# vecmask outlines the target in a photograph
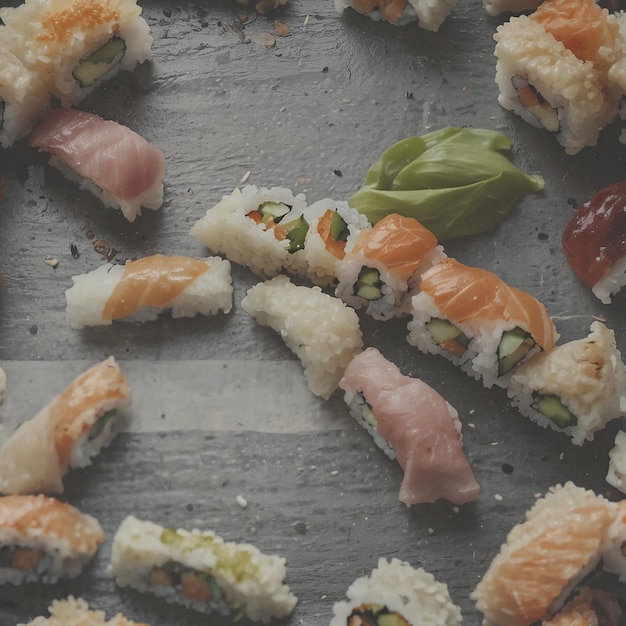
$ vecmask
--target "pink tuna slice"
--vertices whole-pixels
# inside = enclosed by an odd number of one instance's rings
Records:
[[[377,433],[394,447],[399,464],[405,472],[399,494],[399,500],[407,505],[436,502],[440,497],[458,505],[473,501],[478,497],[479,488],[462,446],[460,431],[461,426],[457,411],[433,389],[421,380],[405,376],[375,348],[369,348],[354,358],[348,366],[339,386],[346,391],[361,392],[372,408],[377,422]]]
[[[96,115],[74,109],[57,109],[47,116],[31,135],[29,145],[48,152],[64,165],[72,170],[79,176],[90,181],[104,193],[106,204],[120,208],[130,222],[141,213],[141,206],[157,210],[161,206],[165,161],[163,153],[132,130],[113,121],[107,121]]]

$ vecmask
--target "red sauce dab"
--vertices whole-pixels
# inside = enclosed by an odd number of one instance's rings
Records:
[[[562,237],[562,245],[570,267],[587,287],[591,288],[607,274],[620,259],[626,255],[626,180],[605,187],[578,209],[567,225]]]

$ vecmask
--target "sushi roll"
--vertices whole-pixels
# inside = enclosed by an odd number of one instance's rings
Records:
[[[91,92],[98,83],[111,77],[121,70],[132,71],[136,65],[150,59],[152,40],[149,27],[141,15],[142,10],[135,0],[27,0],[17,7],[0,9],[0,17],[6,25],[5,30],[10,48],[29,70],[36,73],[53,96],[65,107],[74,105]]]
[[[333,606],[333,616],[329,626],[353,626],[360,625],[385,626],[400,626],[412,624],[422,626],[460,626],[462,622],[461,610],[451,599],[447,585],[436,580],[432,574],[421,568],[414,568],[408,563],[396,558],[389,560],[380,557],[376,568],[368,575],[357,579],[351,584],[346,593],[347,600],[336,602]]]
[[[205,215],[193,225],[190,234],[215,253],[223,254],[231,261],[250,268],[255,274],[264,277],[272,277],[280,273],[287,263],[287,256],[302,249],[308,228],[303,212],[307,204],[304,194],[293,195],[289,189],[274,187],[269,189],[248,185],[241,190],[236,189],[207,211]]]
[[[568,222],[562,236],[562,244],[568,263],[574,272],[603,304],[611,304],[611,296],[619,292],[626,283],[626,181],[620,181],[604,188],[578,209]]]
[[[5,39],[0,35],[0,145],[5,148],[9,147],[17,140],[27,135],[48,107],[50,99],[48,91],[38,75],[26,68],[20,60],[7,48]]]
[[[93,366],[77,378],[33,418],[23,423],[7,440],[0,449],[0,493],[8,494],[51,493],[63,493],[63,476],[72,468],[84,467],[90,464],[92,457],[111,441],[119,427],[118,413],[130,404],[130,389],[114,358],[110,358]]]
[[[609,484],[626,495],[626,432],[620,429],[615,437],[613,446],[609,452],[609,463],[606,480]]]
[[[61,577],[73,578],[78,576],[95,554],[104,539],[104,533],[96,519],[63,502],[41,495],[12,495],[0,497],[0,584],[9,583],[17,585],[29,582],[55,583]]]
[[[573,599],[568,602],[559,613],[551,619],[542,621],[542,626],[599,626],[600,624],[615,625],[621,624],[623,614],[618,600],[610,594],[600,589],[585,586],[580,588]]]
[[[586,338],[572,341],[555,347],[550,351],[537,354],[517,369],[510,379],[507,393],[512,403],[524,415],[541,426],[569,434],[575,446],[594,439],[594,433],[606,426],[608,422],[626,414],[626,373],[620,352],[616,346],[614,333],[600,322],[594,321]]]
[[[54,600],[49,608],[50,617],[39,616],[27,624],[21,624],[17,626],[149,626],[146,624],[141,624],[134,622],[119,614],[107,621],[105,615],[104,611],[91,610],[85,600],[81,598],[75,598],[70,595],[67,599],[61,600]]]
[[[123,265],[105,264],[91,272],[73,277],[74,285],[65,292],[67,304],[67,318],[72,328],[79,329],[89,326],[111,325],[114,320],[141,322],[155,320],[164,310],[171,310],[172,317],[192,317],[197,314],[210,315],[222,311],[227,313],[231,310],[233,289],[229,261],[216,257],[199,259],[183,256],[155,255],[127,262]]]
[[[131,587],[141,592],[151,593],[171,603],[176,603],[201,612],[246,617],[250,620],[268,622],[272,619],[289,615],[298,601],[283,581],[286,575],[285,559],[276,555],[266,555],[250,544],[226,542],[212,531],[167,528],[129,516],[121,523],[114,537],[111,558],[108,571],[121,587]]]
[[[484,616],[483,625],[516,626],[528,626],[541,619],[549,619],[558,612],[577,583],[596,566],[601,557],[607,532],[619,513],[617,505],[594,493],[568,482],[554,487],[542,498],[538,499],[526,514],[526,520],[513,528],[483,577],[470,596]]]
[[[346,202],[327,198],[316,202],[304,208],[304,217],[309,226],[302,249],[288,256],[285,263],[285,269],[306,279],[316,285],[323,287],[336,284],[338,267],[353,247],[360,234],[371,226],[366,217],[354,209]]]
[[[617,575],[621,582],[626,582],[626,499],[617,503],[618,510],[618,514],[607,532],[602,554],[602,566],[605,571]]]
[[[105,206],[119,209],[130,223],[141,214],[142,207],[158,210],[163,204],[163,180],[165,173],[165,159],[163,153],[129,128],[93,114],[73,109],[57,109],[51,113],[35,128],[29,139],[29,145],[51,154],[50,165],[60,170],[64,176],[95,195]]]
[[[445,356],[471,376],[482,379],[484,385],[490,388],[494,383],[505,388],[513,370],[537,351],[552,349],[558,335],[544,305],[527,293],[510,286],[494,274],[485,270],[464,265],[449,257],[436,264],[423,274],[418,293],[412,299],[412,319],[408,326],[408,342],[424,352]]]
[[[392,459],[396,458],[405,472],[398,499],[407,505],[437,501],[440,497],[458,505],[473,501],[478,497],[479,488],[462,446],[460,421],[456,410],[433,389],[419,379],[405,376],[375,348],[367,348],[350,362],[339,384],[352,415],[373,437],[377,445]]]
[[[241,302],[242,308],[256,319],[259,324],[269,326],[279,333],[286,344],[298,357],[302,363],[309,388],[316,395],[328,399],[337,388],[345,369],[354,356],[361,351],[363,343],[357,314],[340,300],[325,293],[318,287],[297,286],[285,276],[279,276],[251,287]]]
[[[435,236],[415,219],[396,214],[390,214],[379,221],[370,229],[360,230],[353,248],[339,264],[337,270],[338,283],[335,294],[343,301],[357,309],[365,305],[367,313],[376,319],[383,320],[408,314],[410,310],[411,296],[417,289],[422,273],[438,261],[446,257]]]
[[[337,11],[341,13],[348,7],[368,16],[375,20],[384,20],[397,25],[403,25],[416,20],[422,29],[437,32],[444,21],[457,4],[457,0],[334,0]]]
[[[617,114],[624,87],[609,80],[608,72],[621,53],[622,40],[615,17],[600,8],[591,0],[547,0],[533,14],[514,17],[498,27],[495,34],[496,80],[500,91],[498,102],[506,109],[512,111],[534,126],[551,131],[568,154],[575,154],[586,146],[596,145],[601,129],[614,119]],[[556,27],[564,22],[574,35]],[[580,30],[585,34],[576,39]]]

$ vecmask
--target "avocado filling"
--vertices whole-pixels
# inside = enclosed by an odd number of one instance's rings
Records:
[[[465,352],[469,344],[469,339],[458,327],[448,320],[437,318],[433,318],[425,325],[436,344],[444,350],[456,356],[461,357]]]
[[[94,424],[89,432],[88,438],[89,442],[95,440],[103,432],[105,428],[115,417],[117,413],[117,409],[113,409],[106,412],[101,416],[97,420]]]
[[[545,395],[537,394],[534,398],[534,404],[535,408],[554,423],[557,427],[562,428],[577,425],[577,418],[562,402],[558,396],[551,394]]]
[[[34,570],[40,562],[46,555],[44,551],[33,548],[27,548],[16,546],[2,546],[0,549],[0,567],[16,569],[22,571]]]
[[[536,88],[520,75],[516,75],[512,77],[511,81],[516,91],[519,100],[523,107],[538,120],[541,125],[547,130],[554,133],[560,132],[560,124],[558,116],[558,110],[550,105]]]
[[[377,420],[374,413],[371,405],[367,401],[360,390],[357,395],[356,401],[361,414],[361,418],[366,424],[375,429],[377,428]]]
[[[271,220],[277,225],[293,208],[289,205],[278,202],[269,201],[262,204],[257,208],[257,212],[261,215],[261,219],[262,223],[266,224]]]
[[[346,626],[412,626],[400,613],[390,611],[387,607],[377,604],[363,604],[354,608],[347,620]]]
[[[93,86],[96,82],[114,69],[122,60],[126,51],[126,45],[124,40],[119,37],[114,37],[101,47],[88,56],[81,60],[73,72],[73,76],[82,88]]]
[[[184,597],[192,601],[206,603],[216,607],[222,607],[225,603],[223,592],[212,575],[185,566],[175,561],[169,561],[154,567],[148,572],[148,583],[152,586],[162,586],[173,587],[179,590]]]
[[[353,294],[369,301],[377,300],[382,297],[382,282],[380,278],[380,274],[378,270],[364,266],[361,270],[355,283]]]
[[[349,230],[347,224],[343,218],[335,211],[332,215],[330,233],[333,240],[338,241],[346,242],[349,234]]]
[[[503,376],[520,363],[532,348],[536,345],[530,334],[518,327],[513,328],[515,329],[505,331],[502,335],[498,349],[498,376]]]
[[[294,253],[304,248],[305,243],[305,239],[309,229],[309,225],[303,216],[301,216],[297,219],[282,226],[286,229],[286,237],[289,241],[289,245],[287,249],[288,253]]]

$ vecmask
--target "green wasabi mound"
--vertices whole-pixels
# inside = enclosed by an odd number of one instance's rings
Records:
[[[392,212],[416,219],[426,227],[441,241],[484,232],[494,229],[506,218],[513,207],[528,193],[544,190],[544,181],[542,176],[525,174],[512,164],[503,153],[512,149],[514,143],[503,134],[492,130],[448,127],[419,137],[412,136],[391,146],[367,172],[364,184],[349,200],[350,205],[374,223]]]

